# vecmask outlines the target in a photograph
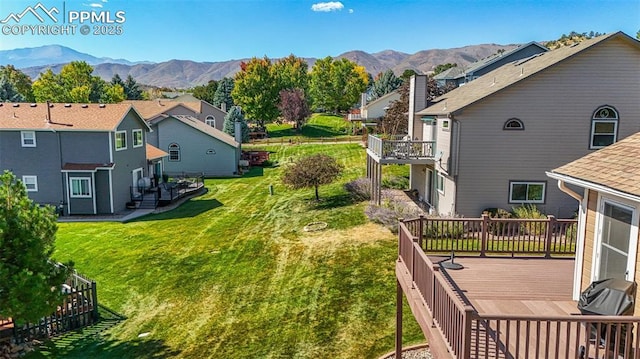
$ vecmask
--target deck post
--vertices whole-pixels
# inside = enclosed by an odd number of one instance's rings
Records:
[[[417,235],[418,239],[418,243],[421,248],[425,248],[422,245],[423,237],[424,215],[420,213],[419,218],[418,232]]]
[[[399,281],[400,280],[396,280],[397,287],[396,304],[396,326],[395,349],[395,358],[401,358],[402,348],[402,316],[403,302],[402,304],[403,297],[403,293],[401,285]]]
[[[99,318],[98,304],[97,293],[97,286],[95,281],[92,281],[91,284],[92,299],[93,309],[93,321],[94,323],[98,322]]]
[[[545,258],[551,258],[551,245],[552,239],[553,233],[552,235],[552,230],[555,226],[555,222],[556,220],[554,216],[552,215],[548,215],[548,220],[546,228],[545,253]]]
[[[481,230],[482,236],[481,241],[480,256],[482,257],[486,257],[487,238],[489,226],[489,216],[487,213],[483,213],[482,216],[482,226]]]
[[[472,324],[474,313],[473,307],[467,305],[464,309],[463,324],[463,334],[462,353],[457,357],[464,358],[471,358],[471,350]]]
[[[377,171],[376,170],[377,182],[377,205],[380,205],[381,203],[381,188],[382,170],[382,166],[380,163],[376,163]]]

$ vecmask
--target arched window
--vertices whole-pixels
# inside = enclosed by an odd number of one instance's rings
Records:
[[[507,120],[503,126],[503,130],[524,130],[524,125],[522,121],[516,118],[512,118],[508,120]]]
[[[206,116],[205,123],[210,126],[213,127],[215,127],[215,117],[211,115],[207,115],[209,116]]]
[[[604,105],[598,108],[593,114],[591,122],[590,145],[590,149],[596,149],[605,147],[616,142],[619,118],[617,112],[613,107]]]
[[[169,157],[169,161],[180,161],[181,156],[180,153],[180,146],[176,143],[171,143],[168,147]]]

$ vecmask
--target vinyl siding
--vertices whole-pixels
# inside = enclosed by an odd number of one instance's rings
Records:
[[[416,75],[411,78],[410,88],[414,91],[410,92],[414,95],[409,97],[409,109],[408,113],[412,114],[425,108],[426,106],[426,87],[427,75]],[[422,140],[421,116],[413,116],[413,121],[410,121],[408,131],[412,138]]]
[[[202,121],[205,122],[206,117],[210,115],[215,117],[215,128],[221,131],[223,130],[223,124],[226,113],[220,109],[206,102],[201,102],[201,110],[202,112],[197,115],[197,118]]]
[[[10,170],[20,181],[24,175],[32,175],[37,176],[38,192],[27,192],[28,197],[37,203],[57,205],[65,199],[62,184],[63,178],[61,172],[60,152],[58,143],[60,132],[42,131],[36,131],[36,147],[22,147],[20,131],[0,131],[0,170]]]
[[[117,212],[124,210],[127,202],[131,200],[130,188],[133,184],[133,171],[139,168],[143,168],[143,176],[148,176],[148,169],[146,159],[146,151],[144,143],[141,147],[133,148],[133,140],[132,129],[143,129],[143,139],[146,138],[147,129],[142,122],[134,112],[129,112],[117,128],[118,131],[127,131],[127,150],[115,151],[115,133],[110,133],[113,139],[112,143],[115,166],[112,171],[114,211]],[[107,196],[109,193],[99,193],[99,196]]]
[[[194,173],[203,173],[207,176],[232,176],[237,170],[237,157],[236,148],[177,120],[172,118],[168,118],[153,126],[158,135],[158,147],[168,153],[168,146],[172,143],[176,143],[180,146],[181,156],[181,161],[172,161],[166,160],[164,171],[171,173],[181,172]],[[215,150],[215,154],[206,154],[209,149]]]
[[[510,180],[547,182],[545,203],[539,206],[544,212],[561,217],[571,216],[578,204],[547,180],[545,172],[590,153],[589,144],[592,113],[601,105],[610,105],[617,109],[620,117],[618,132],[620,139],[640,130],[640,104],[637,100],[640,93],[640,51],[624,42],[616,40],[604,43],[554,66],[539,74],[527,79],[466,108],[454,117],[460,122],[460,141],[458,189],[456,209],[458,213],[467,216],[477,216],[485,207],[498,207],[509,209],[515,205],[508,202]],[[525,131],[503,131],[503,125],[507,120],[514,117],[523,120]]]

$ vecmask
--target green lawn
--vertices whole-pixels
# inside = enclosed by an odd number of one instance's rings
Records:
[[[267,129],[270,139],[277,139],[286,140],[290,139],[294,140],[345,137],[351,134],[351,123],[345,121],[343,117],[329,114],[319,114],[317,113],[312,115],[303,127],[301,132],[297,132],[290,124],[281,124],[273,123],[267,124]],[[357,139],[361,138],[358,135]]]
[[[346,182],[364,175],[364,148],[354,145],[293,145],[268,147],[279,167],[254,170],[243,178],[206,180],[209,193],[191,200],[175,210],[128,223],[60,223],[58,234],[56,260],[74,260],[78,271],[96,280],[101,304],[126,317],[119,325],[100,334],[95,330],[55,341],[28,358],[167,358],[375,358],[393,348],[395,324],[395,282],[394,263],[397,253],[395,236],[382,227],[368,222],[363,213],[364,203],[352,203],[342,186]],[[300,156],[324,151],[340,160],[347,168],[338,183],[320,188],[321,203],[314,203],[312,190],[290,191],[279,182],[282,166]],[[423,341],[422,335],[405,303],[405,344]],[[303,226],[314,221],[326,221],[329,227],[321,232],[303,232]],[[274,196],[269,195],[269,185],[274,187]]]

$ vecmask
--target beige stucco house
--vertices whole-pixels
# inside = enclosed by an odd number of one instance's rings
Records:
[[[638,256],[640,199],[640,133],[636,133],[619,142],[550,171],[547,175],[558,182],[558,186],[579,202],[578,231],[573,293],[575,297],[594,281],[609,278],[616,278],[636,282],[640,277],[640,256]],[[636,294],[635,305],[635,313],[640,313],[640,295]],[[577,186],[580,190],[574,191],[567,189],[567,185]]]
[[[578,203],[549,182],[545,172],[616,142],[640,130],[640,42],[623,33],[619,32],[591,39],[576,45],[538,54],[505,65],[436,99],[428,105],[425,100],[426,76],[416,76],[411,79],[409,132],[411,143],[370,139],[368,173],[377,176],[381,173],[379,166],[386,163],[410,163],[410,187],[418,191],[420,199],[435,212],[444,215],[460,214],[469,217],[479,216],[485,208],[506,208],[533,203],[544,212],[561,218],[573,217]]]

